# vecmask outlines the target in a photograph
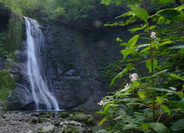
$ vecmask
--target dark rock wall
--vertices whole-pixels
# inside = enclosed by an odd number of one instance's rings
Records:
[[[98,108],[97,103],[100,101],[101,97],[105,95],[107,91],[110,91],[108,85],[104,84],[100,81],[100,64],[103,63],[102,60],[104,57],[112,59],[121,59],[121,55],[119,51],[121,48],[115,40],[117,36],[122,35],[123,31],[127,31],[122,29],[120,30],[114,29],[103,29],[105,28],[90,30],[82,29],[82,24],[80,29],[76,29],[73,27],[65,24],[59,23],[55,23],[51,25],[46,25],[42,28],[45,35],[45,44],[42,49],[43,59],[43,64],[44,64],[48,80],[51,90],[56,97],[60,104],[61,108],[80,108],[88,110],[93,110]]]

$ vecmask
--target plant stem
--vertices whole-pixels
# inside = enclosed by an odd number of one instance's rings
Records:
[[[150,44],[150,50],[151,64],[151,75],[155,74],[154,73],[154,59],[153,48]],[[155,120],[155,116],[156,118],[155,113],[155,99],[154,92],[152,92],[152,118],[154,122]],[[153,87],[154,85],[154,79],[152,79],[151,84]]]

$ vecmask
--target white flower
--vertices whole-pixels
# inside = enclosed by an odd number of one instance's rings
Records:
[[[150,38],[151,37],[153,39],[157,38],[156,37],[156,32],[151,32]]]
[[[131,87],[129,83],[127,83],[124,88],[125,89],[129,89]]]
[[[130,75],[130,80],[133,81],[137,81],[138,77],[137,73],[134,73]]]
[[[104,103],[102,99],[98,104],[101,106],[104,106]]]

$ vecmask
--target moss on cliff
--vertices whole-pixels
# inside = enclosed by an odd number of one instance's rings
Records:
[[[23,20],[22,15],[18,13],[13,12],[12,11],[11,16],[8,23],[8,28],[6,33],[6,37],[5,41],[4,50],[8,52],[9,53],[13,52],[15,50],[20,48],[21,46],[22,39],[23,35]]]
[[[14,78],[8,71],[4,70],[5,71],[0,71],[0,104],[4,106],[5,105],[5,101],[7,100],[9,93],[9,91],[15,88],[15,80]]]

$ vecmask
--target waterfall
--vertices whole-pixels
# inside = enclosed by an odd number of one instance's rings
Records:
[[[60,110],[59,107],[58,103],[56,99],[51,93],[49,90],[48,85],[46,81],[46,79],[44,75],[44,71],[43,71],[41,62],[40,57],[40,45],[43,44],[44,40],[44,37],[40,28],[40,26],[36,20],[26,17],[24,17],[25,21],[26,28],[26,32],[27,40],[26,38],[27,52],[27,70],[28,80],[30,84],[30,87],[34,101],[36,106],[36,110],[45,110],[52,111],[50,110],[58,111]]]

